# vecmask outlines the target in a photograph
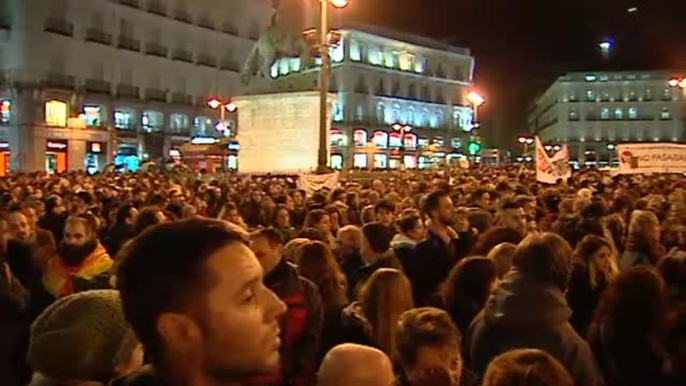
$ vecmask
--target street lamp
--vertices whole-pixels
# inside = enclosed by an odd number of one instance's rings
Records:
[[[413,127],[409,125],[403,125],[399,123],[395,123],[390,127],[395,131],[399,131],[400,133],[401,141],[400,152],[401,160],[401,164],[404,165],[405,135],[408,132],[412,131]]]
[[[336,8],[343,8],[349,4],[350,0],[320,0],[320,28],[319,51],[321,59],[321,65],[319,85],[320,85],[320,124],[319,141],[318,164],[317,171],[321,174],[328,173],[328,168],[327,128],[328,124],[327,119],[328,85],[329,66],[328,37],[329,33],[328,18],[328,5],[330,4]]]
[[[518,137],[518,142],[523,145],[524,151],[523,150],[523,155],[526,155],[528,152],[528,146],[534,143],[534,138],[531,137],[522,136]]]
[[[472,91],[467,94],[466,98],[473,107],[473,123],[475,126],[478,122],[478,108],[486,102],[485,98],[476,91]]]
[[[220,122],[215,126],[215,130],[221,132],[223,138],[227,137],[228,130],[226,126],[225,112],[227,111],[233,113],[237,111],[237,105],[230,101],[226,103],[221,101],[218,97],[212,97],[207,103],[208,107],[214,110],[220,109]],[[222,161],[224,171],[228,170],[228,162],[227,147],[226,149],[227,143],[224,141],[222,141],[223,153]]]

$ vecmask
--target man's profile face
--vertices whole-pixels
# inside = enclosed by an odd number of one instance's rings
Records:
[[[452,202],[451,198],[447,196],[444,196],[439,198],[438,217],[440,222],[446,225],[451,225],[454,220],[455,209]]]
[[[283,252],[283,248],[279,246],[272,246],[265,237],[255,237],[250,242],[250,248],[262,267],[264,272],[269,273],[276,267],[282,256]]]
[[[285,304],[279,300],[277,296],[263,284],[263,271],[253,252],[244,244],[234,242],[216,251],[208,258],[205,267],[215,277],[215,284],[206,294],[206,312],[202,324],[204,368],[206,372],[217,380],[234,378],[249,374],[269,373],[278,369],[280,361],[279,352],[280,343],[278,318],[287,310]]]
[[[526,232],[527,226],[527,222],[525,213],[523,208],[514,208],[512,209],[507,209],[503,210],[502,215],[501,221],[503,226],[519,231],[523,233]]]
[[[79,222],[70,222],[65,226],[64,235],[64,242],[68,245],[79,247],[84,245],[91,240],[91,235],[83,224]]]
[[[8,222],[10,237],[16,240],[23,241],[30,239],[33,233],[32,227],[27,218],[23,213],[18,212],[14,212],[9,215]]]

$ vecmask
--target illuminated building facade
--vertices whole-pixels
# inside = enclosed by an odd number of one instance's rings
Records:
[[[465,154],[472,123],[473,111],[466,98],[472,86],[475,62],[469,50],[444,44],[434,40],[366,27],[341,29],[341,42],[330,50],[332,64],[329,91],[336,94],[337,100],[333,107],[333,122],[330,138],[332,149],[330,164],[333,168],[365,168],[388,169],[399,168],[402,162],[409,168],[422,168],[455,160]],[[280,60],[271,67],[271,91],[298,91],[317,89],[319,66],[305,70],[299,58],[286,58]],[[405,128],[394,131],[393,126]]]
[[[191,138],[214,136],[219,114],[205,105],[211,95],[227,98],[241,93],[240,74],[242,64],[262,31],[269,22],[273,10],[271,0],[234,0],[228,1],[170,0],[4,0],[0,4],[0,173],[5,173],[8,165],[15,171],[99,169],[112,161],[134,170],[141,160],[177,156],[179,146]]]
[[[684,129],[684,89],[669,84],[674,74],[667,71],[638,71],[634,72],[592,72],[567,74],[557,79],[530,107],[528,122],[529,132],[540,136],[545,144],[569,143],[572,159],[592,165],[597,164],[603,166],[616,157],[615,145],[624,142],[682,142],[686,140]]]

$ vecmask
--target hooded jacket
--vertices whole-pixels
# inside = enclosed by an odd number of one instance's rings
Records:
[[[575,384],[587,386],[603,385],[603,380],[588,344],[576,333],[568,321],[572,313],[561,290],[552,284],[544,283],[525,275],[514,267],[505,277],[500,286],[490,298],[485,308],[475,319],[470,327],[467,342],[470,368],[482,376],[491,360],[500,353],[519,348],[536,348],[546,351],[561,362],[574,378]]]

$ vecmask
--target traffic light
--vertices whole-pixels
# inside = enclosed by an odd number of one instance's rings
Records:
[[[478,154],[481,150],[481,146],[480,142],[474,139],[473,139],[469,141],[468,148],[467,148],[470,155],[474,155]]]

